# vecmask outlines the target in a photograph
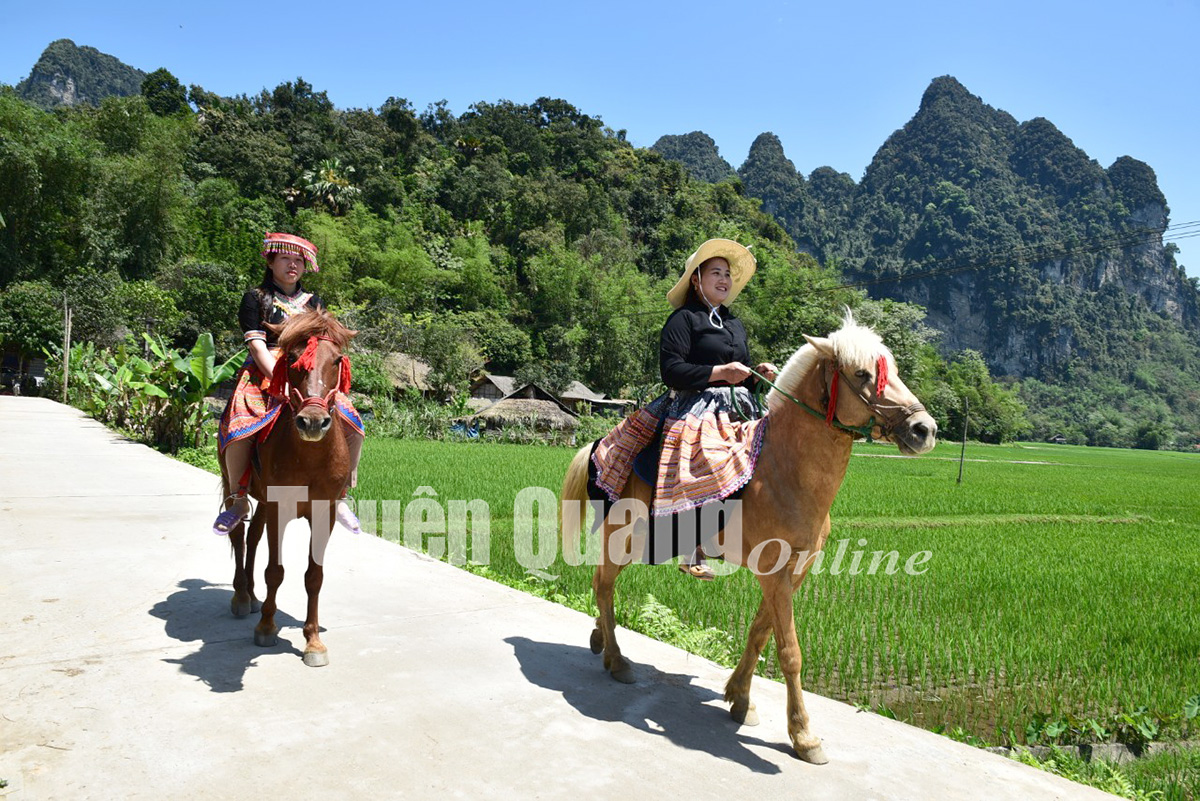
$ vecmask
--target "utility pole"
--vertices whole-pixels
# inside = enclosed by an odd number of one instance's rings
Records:
[[[965,451],[969,422],[969,398],[964,395],[964,420],[963,425],[962,448],[960,454],[960,461],[957,484],[962,484],[965,456]]]
[[[64,301],[64,331],[63,362],[62,403],[66,405],[68,396],[68,388],[71,334],[72,318],[71,310],[68,303],[67,295],[64,291],[63,297]]]

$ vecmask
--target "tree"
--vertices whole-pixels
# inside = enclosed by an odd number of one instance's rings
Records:
[[[0,343],[15,345],[25,357],[38,356],[61,342],[63,337],[62,295],[45,281],[28,281],[11,284],[0,296]]]
[[[175,346],[185,346],[207,332],[237,331],[236,315],[241,296],[246,288],[244,280],[237,270],[225,264],[206,262],[185,261],[161,270],[154,282],[166,292],[173,307],[181,312],[175,335]],[[226,350],[235,345],[241,348],[240,336],[233,340],[217,342]]]
[[[977,351],[964,350],[951,361],[945,381],[957,396],[958,403],[949,410],[946,423],[949,431],[962,431],[963,400],[967,400],[970,431],[982,442],[999,443],[1024,436],[1032,429],[1026,417],[1026,408],[1015,392],[1001,386],[993,381],[981,356]]]
[[[448,400],[465,391],[473,375],[483,368],[484,360],[477,347],[463,327],[454,322],[445,322],[438,320],[426,324],[422,331],[417,355],[431,366],[426,379],[437,395],[444,400]]]
[[[141,85],[141,93],[153,113],[159,116],[170,116],[189,111],[186,89],[181,85],[174,75],[164,68],[160,68],[146,76]]]

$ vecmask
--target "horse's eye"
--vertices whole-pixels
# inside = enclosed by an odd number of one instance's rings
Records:
[[[863,379],[869,378],[870,373],[866,370],[861,369],[855,372],[856,377]]]

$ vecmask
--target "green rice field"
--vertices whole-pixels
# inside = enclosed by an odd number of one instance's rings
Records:
[[[902,561],[923,550],[931,553],[922,575],[826,572],[808,577],[796,595],[797,626],[804,655],[805,688],[967,739],[996,743],[1194,739],[1200,726],[1200,455],[1027,444],[1006,446],[967,445],[964,481],[957,485],[959,445],[944,444],[920,459],[899,459],[889,446],[859,444],[834,510],[829,552],[846,538],[849,552],[898,551]],[[590,608],[591,567],[568,567],[560,559],[544,571],[556,578],[530,578],[513,553],[513,496],[523,486],[557,489],[574,450],[540,446],[371,439],[366,443],[357,497],[408,502],[419,485],[433,487],[440,501],[483,499],[491,510],[490,560],[483,573],[582,609]],[[635,565],[618,582],[618,621],[730,665],[737,660],[759,599],[757,580],[743,568],[707,584],[688,578],[670,566]],[[777,672],[772,650],[760,665],[766,676]],[[591,630],[579,630],[579,643],[586,643]]]

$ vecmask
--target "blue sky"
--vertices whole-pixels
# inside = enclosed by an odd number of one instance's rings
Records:
[[[341,107],[377,107],[390,96],[407,97],[418,109],[443,98],[457,114],[477,100],[530,102],[540,96],[562,97],[645,147],[662,135],[702,130],[713,136],[726,160],[739,167],[753,139],[765,130],[778,134],[790,159],[805,173],[825,164],[859,179],[878,146],[913,115],[931,78],[950,73],[987,103],[1022,120],[1045,116],[1104,167],[1126,154],[1154,167],[1177,225],[1200,220],[1200,163],[1194,143],[1200,136],[1196,34],[1200,29],[1200,0],[988,2],[760,2],[756,3],[564,2],[309,2],[269,3],[59,2],[43,4],[0,0],[5,46],[0,52],[0,83],[15,83],[25,77],[45,46],[58,37],[93,46],[147,72],[165,66],[181,80],[223,94],[253,93],[301,75]],[[1200,276],[1200,238],[1177,240],[1190,275]]]

